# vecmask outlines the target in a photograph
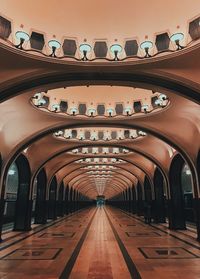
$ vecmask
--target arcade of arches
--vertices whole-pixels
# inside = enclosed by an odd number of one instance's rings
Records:
[[[181,8],[178,2],[169,0],[165,5],[156,0],[146,9],[144,4],[126,0],[116,5],[114,0],[97,2],[85,0],[84,5],[70,1],[48,1],[18,1],[2,0],[0,11],[0,163],[0,278],[30,278],[113,279],[129,278],[144,279],[200,279],[200,273],[200,18],[197,14],[200,7],[199,1],[183,1]],[[155,19],[155,9],[158,13]],[[138,26],[134,31],[132,26]]]

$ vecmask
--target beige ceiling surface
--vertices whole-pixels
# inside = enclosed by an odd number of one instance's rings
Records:
[[[91,104],[92,103],[108,103],[112,104],[116,102],[125,102],[123,103],[131,102],[134,100],[139,100],[148,101],[155,95],[151,92],[153,91],[137,88],[118,86],[76,86],[77,87],[61,88],[57,89],[49,90],[47,94],[54,103],[57,100],[67,100],[71,103],[75,102],[76,103],[83,102]]]
[[[140,41],[144,41],[146,34],[151,40],[156,33],[168,30],[173,34],[177,31],[177,25],[180,32],[187,32],[187,26],[188,20],[197,16],[200,10],[200,4],[199,0],[188,0],[176,1],[172,0],[164,1],[157,0],[145,1],[126,0],[122,1],[106,0],[87,0],[83,1],[53,0],[44,1],[34,0],[1,0],[1,5],[0,10],[1,14],[13,20],[15,30],[20,29],[20,25],[24,24],[24,29],[28,32],[33,29],[47,33],[47,39],[51,39],[53,35],[56,35],[57,39],[61,40],[62,36],[77,37],[81,43],[85,38],[90,42],[95,39],[104,38],[108,38],[111,43],[115,41],[115,39],[122,40],[125,38],[136,37],[138,36]]]

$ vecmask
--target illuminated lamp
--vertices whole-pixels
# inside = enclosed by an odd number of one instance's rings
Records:
[[[158,106],[162,106],[163,104],[163,100],[159,99],[155,100],[155,105]]]
[[[89,109],[88,110],[88,115],[90,116],[94,116],[96,112],[96,109],[91,108]]]
[[[170,40],[176,44],[177,48],[177,50],[180,50],[184,48],[184,47],[180,45],[180,40],[181,42],[184,38],[184,34],[182,33],[177,33],[173,34],[170,38]]]
[[[138,131],[138,135],[141,136],[146,136],[146,133],[142,131]]]
[[[112,108],[108,108],[110,109],[107,109],[107,113],[108,113],[110,117],[114,114],[114,110]]]
[[[132,111],[131,107],[126,107],[124,110],[125,113],[128,117],[130,115]]]
[[[92,47],[88,44],[81,44],[79,48],[81,53],[83,54],[83,58],[82,59],[83,61],[87,61],[88,60],[87,55],[90,51],[91,53]]]
[[[37,93],[31,98],[39,100],[42,96],[42,94],[41,93]]]
[[[122,52],[122,46],[118,44],[115,44],[111,46],[110,49],[111,51],[114,55],[114,61],[119,61],[118,54]]]
[[[150,53],[149,55],[149,50],[153,47],[153,43],[150,41],[143,41],[145,42],[141,43],[140,48],[144,50],[146,54],[145,53],[145,58],[151,57]]]
[[[25,42],[29,41],[30,37],[29,34],[25,33],[27,32],[21,31],[17,31],[15,35],[18,40],[19,38],[20,42],[18,45],[15,46],[18,48],[22,50],[23,50],[23,46],[24,42]]]
[[[37,106],[40,106],[38,107],[43,106],[46,104],[46,100],[42,98],[38,100],[38,102]]]
[[[167,100],[167,96],[164,94],[160,94],[158,97],[158,99],[163,100],[161,101]]]
[[[52,107],[52,111],[55,112],[59,110],[60,109],[60,105],[58,104],[53,104]]]
[[[71,114],[74,115],[78,112],[78,109],[74,107],[70,109]]]
[[[61,44],[56,40],[50,40],[48,43],[49,47],[52,49],[52,53],[48,56],[53,57],[57,57],[55,53],[57,52],[55,51],[61,47]]]
[[[61,131],[58,131],[54,133],[56,137],[57,136],[62,136],[63,135],[63,131],[59,130]]]
[[[147,113],[149,109],[149,105],[145,104],[143,106],[142,104],[142,109],[144,113]]]

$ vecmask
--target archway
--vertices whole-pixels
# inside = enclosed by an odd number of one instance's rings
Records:
[[[58,197],[57,208],[57,216],[63,217],[64,215],[64,203],[63,199],[64,195],[64,184],[65,183],[61,182],[58,193]]]
[[[18,170],[18,184],[17,197],[15,209],[14,226],[14,230],[25,231],[31,230],[31,224],[32,204],[32,200],[29,199],[30,190],[30,186],[31,172],[28,160],[25,156],[21,154],[16,160],[15,162]]]
[[[16,205],[17,195],[19,183],[19,177],[18,168],[15,162],[13,162],[8,171],[6,180],[5,197],[5,204],[3,212],[3,220],[4,228],[11,227],[11,224],[7,224],[11,222],[13,223],[14,221],[15,213],[15,209]]]
[[[137,187],[137,214],[138,216],[142,216],[144,212],[143,211],[143,194],[142,187],[139,181],[138,180]]]
[[[149,179],[146,175],[144,181],[144,214],[145,222],[150,223],[151,221],[151,217],[153,217],[152,202],[152,193],[151,184]]]
[[[45,171],[43,167],[37,176],[36,181],[36,185],[37,191],[36,195],[35,214],[35,224],[45,224],[47,220],[47,210],[46,195],[47,179]]]
[[[132,195],[132,187],[130,186],[127,191],[128,191],[128,203],[129,201],[128,210],[130,212],[132,212],[133,196]]]
[[[184,201],[182,185],[181,180],[181,175],[183,167],[185,163],[185,162],[182,157],[178,154],[173,158],[173,159],[170,166],[169,175],[170,192],[169,209],[169,228],[172,229],[186,229],[186,222],[184,206]]]
[[[193,222],[194,224],[195,220],[194,213],[193,193],[193,189],[192,175],[190,170],[187,164],[185,163],[183,166],[181,173],[181,182],[184,199],[184,205],[185,215],[186,221]]]
[[[150,203],[151,203],[152,199],[152,195],[151,186],[149,179],[148,180],[147,176],[145,176],[144,183],[144,194],[145,202]]]
[[[68,203],[68,207],[69,213],[72,213],[73,211],[73,190],[72,186],[69,190]]]
[[[57,217],[56,199],[57,197],[57,180],[55,176],[54,176],[50,184],[49,191],[48,209],[48,219],[53,219],[54,221]]]
[[[68,184],[65,190],[65,203],[64,201],[65,205],[65,214],[69,214],[69,187]]]
[[[154,180],[153,178],[154,183],[155,199],[153,209],[153,217],[155,222],[158,223],[163,223],[166,221],[165,216],[166,216],[165,209],[165,203],[164,184],[164,179],[162,174],[158,168],[156,168],[154,175]]]
[[[136,201],[137,203],[136,198],[136,189],[134,185],[132,187],[132,212],[134,215],[137,211],[137,206]]]

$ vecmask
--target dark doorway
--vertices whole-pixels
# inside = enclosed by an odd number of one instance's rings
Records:
[[[181,176],[183,167],[185,163],[185,162],[182,157],[178,154],[173,159],[171,163],[169,174],[170,191],[170,195],[171,197],[169,201],[169,228],[172,229],[186,229],[186,222],[184,204],[184,198],[181,180]]]
[[[145,223],[151,224],[151,220],[153,216],[152,205],[153,205],[152,202],[152,193],[150,181],[148,177],[146,176],[145,175],[144,184],[144,215]]]
[[[143,214],[143,194],[142,187],[139,181],[138,180],[137,187],[137,212],[138,216],[144,215]]]
[[[105,203],[105,196],[103,195],[98,195],[96,198],[96,203],[97,207],[101,209],[102,208],[104,207]]]
[[[13,162],[9,168],[8,171],[6,179],[5,196],[5,205],[3,211],[3,227],[4,229],[8,229],[12,228],[13,230],[14,223],[15,211],[17,196],[18,189],[19,183],[19,179],[18,168],[15,162]]]
[[[64,205],[65,203],[65,214],[69,214],[69,186],[67,185],[65,192],[65,200]]]
[[[185,215],[186,221],[194,223],[195,222],[194,211],[194,207],[193,190],[193,186],[192,175],[188,165],[185,163],[183,166],[181,173],[181,182],[183,194],[184,200],[184,205]]]
[[[69,213],[72,213],[73,211],[73,189],[72,186],[69,190],[69,199],[68,203],[69,207]]]
[[[64,203],[63,199],[64,195],[64,185],[63,181],[60,185],[58,193],[58,197],[57,208],[57,215],[63,217],[64,215]]]
[[[15,208],[14,226],[14,230],[25,231],[27,231],[31,229],[31,222],[32,204],[32,200],[29,199],[30,189],[30,184],[31,172],[28,160],[25,156],[21,154],[16,160],[15,162],[17,167],[18,173],[18,185],[17,198]]]
[[[35,213],[35,223],[38,224],[45,224],[47,220],[47,209],[46,192],[47,182],[46,173],[44,169],[41,169],[41,170],[37,176],[36,181],[36,190],[37,188],[36,194]]]
[[[48,209],[48,219],[53,219],[54,221],[57,217],[56,201],[57,193],[57,180],[55,176],[54,176],[50,184],[49,190],[49,194]]]
[[[128,194],[128,211],[131,212],[132,212],[132,206],[133,200],[132,193],[132,189],[130,186],[127,190]]]
[[[153,204],[153,217],[155,222],[158,223],[163,223],[166,221],[165,216],[165,204],[164,185],[164,179],[162,174],[158,168],[156,168],[154,175],[154,186],[155,196],[155,200]]]
[[[144,183],[144,192],[145,200],[147,203],[151,203],[152,199],[152,195],[151,186],[149,179],[148,180],[147,176],[145,176]]]
[[[136,198],[136,189],[134,185],[132,187],[132,213],[135,214],[137,209]]]

